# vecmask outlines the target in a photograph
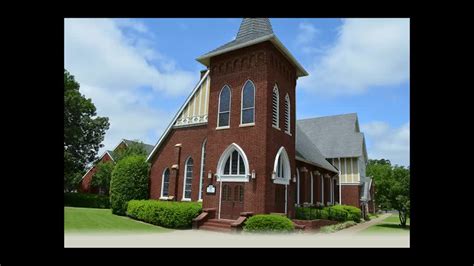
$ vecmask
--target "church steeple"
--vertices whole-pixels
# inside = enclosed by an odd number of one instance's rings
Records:
[[[196,60],[204,65],[209,66],[210,62],[210,58],[222,54],[266,41],[271,41],[296,68],[298,77],[309,75],[304,69],[284,46],[276,36],[273,31],[269,18],[244,18],[242,21],[235,39],[197,58]]]

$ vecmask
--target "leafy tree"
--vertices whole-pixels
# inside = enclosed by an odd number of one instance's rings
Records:
[[[144,156],[146,157],[148,155],[143,143],[144,142],[133,142],[129,144],[128,143],[127,147],[122,148],[115,151],[114,152],[114,160],[117,162],[129,156],[136,155],[140,156]]]
[[[111,161],[106,161],[108,162],[101,162],[97,165],[97,169],[95,173],[92,178],[92,182],[91,183],[92,187],[99,188],[99,191],[104,191],[106,196],[107,195],[109,194],[110,184],[112,173],[114,169],[115,164]]]
[[[87,165],[95,160],[98,151],[104,138],[105,133],[109,126],[108,118],[97,116],[95,107],[91,100],[84,97],[79,91],[80,84],[75,81],[74,77],[64,68],[64,190],[69,191],[74,190],[77,186],[79,180],[77,176],[84,172]]]
[[[367,175],[373,177],[376,185],[375,198],[376,202],[380,205],[381,209],[386,210],[396,209],[399,213],[399,217],[402,227],[406,227],[406,221],[410,211],[410,173],[409,169],[399,165],[392,166],[388,160],[382,160],[369,160],[369,163],[367,167]]]

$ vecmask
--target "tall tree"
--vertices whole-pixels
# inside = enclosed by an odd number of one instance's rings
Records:
[[[92,187],[100,189],[99,190],[99,192],[103,192],[105,195],[109,195],[110,184],[112,173],[114,169],[115,164],[111,161],[106,161],[108,162],[101,162],[96,165],[97,169],[92,178],[92,182],[91,183]]]
[[[108,118],[97,116],[95,107],[91,100],[84,97],[79,91],[80,84],[75,81],[74,77],[64,68],[64,191],[70,191],[75,189],[86,166],[95,160],[99,148],[103,146],[101,143],[103,141],[105,133],[109,126]]]
[[[399,213],[400,224],[404,227],[406,226],[406,221],[410,211],[410,173],[409,169],[399,165],[392,166],[389,160],[380,159],[382,160],[369,160],[369,163],[367,167],[367,175],[373,177],[376,185],[375,198],[381,209],[386,210],[396,209]]]

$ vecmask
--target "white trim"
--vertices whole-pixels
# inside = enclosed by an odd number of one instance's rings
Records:
[[[248,79],[244,84],[242,88],[241,89],[241,108],[240,113],[241,111],[240,120],[240,127],[248,125],[251,126],[251,125],[255,125],[255,107],[256,107],[255,103],[256,91],[256,87],[252,80]],[[247,84],[249,81],[253,86],[253,117],[252,122],[248,123],[242,124],[243,110],[244,112],[243,105],[243,90]],[[251,108],[247,107],[246,110],[250,110]]]
[[[168,197],[160,197],[159,200],[167,200],[170,198]]]
[[[351,181],[354,182],[354,178],[353,167],[353,158],[349,158],[350,160],[350,167],[351,177]]]
[[[220,219],[221,210],[221,206],[222,190],[222,181],[218,182],[220,183],[220,186],[219,191],[220,189],[219,196],[219,206],[218,215],[218,219]]]
[[[337,174],[337,171],[332,170],[334,169],[329,169],[326,167],[320,165],[314,162],[310,161],[309,161],[298,156],[295,156],[295,160],[296,160],[307,163],[314,166],[319,167],[319,168],[327,170]]]
[[[278,85],[275,82],[275,84],[272,91],[272,98],[271,96],[272,102],[272,109],[271,107],[272,113],[272,126],[277,129],[280,130],[279,119],[280,119],[279,115],[280,97]],[[273,103],[274,105],[273,99],[274,101],[274,95],[275,91],[277,95],[276,100],[276,126],[273,122],[274,107]]]
[[[287,214],[288,210],[287,212],[288,204],[288,185],[285,185],[285,214]]]
[[[249,123],[245,124],[240,124],[239,127],[246,127],[255,126],[255,123]]]
[[[313,203],[313,190],[314,186],[313,181],[313,173],[314,172],[310,171],[311,183],[311,199],[310,201],[312,205]]]
[[[345,171],[346,181],[349,182],[348,178],[347,167],[347,158],[344,158],[344,165]],[[351,177],[351,182],[353,181]]]
[[[227,147],[221,155],[218,162],[216,171],[217,177],[217,181],[226,182],[249,182],[249,178],[250,172],[248,158],[243,150],[240,146],[235,143],[232,143]],[[245,175],[224,175],[223,172],[227,158],[229,157],[235,149],[241,156],[244,163],[244,167]],[[238,164],[241,163],[237,159]]]
[[[185,102],[178,111],[173,118],[171,122],[166,129],[156,144],[152,151],[148,156],[146,160],[148,163],[150,159],[151,159],[162,143],[173,127],[176,121],[179,117],[184,109],[195,93],[201,85],[206,79],[209,76],[210,70],[207,70],[207,71],[196,86],[188,97]]]
[[[224,126],[222,127],[216,127],[215,130],[221,130],[228,129],[231,127],[229,126]]]
[[[209,66],[210,60],[211,57],[231,51],[269,40],[277,47],[290,62],[296,66],[297,70],[297,77],[303,76],[307,76],[308,74],[306,70],[305,70],[288,50],[281,42],[274,33],[246,42],[233,46],[220,50],[210,53],[204,55],[197,58],[196,60],[204,65]]]
[[[341,185],[352,185],[350,186],[356,185],[360,185],[360,183],[345,183]]]
[[[272,181],[276,184],[283,184],[287,185],[290,184],[291,176],[291,165],[289,161],[289,157],[287,153],[285,148],[282,145],[278,151],[275,157],[273,171],[278,174],[277,168],[278,164],[278,160],[282,155],[282,162],[285,172],[284,174],[283,172],[283,178],[276,176],[275,180]]]
[[[203,178],[204,172],[204,159],[205,149],[207,142],[207,137],[203,142],[201,148],[201,159],[200,170],[199,187],[199,191],[198,200],[202,200],[202,188],[203,182],[204,176]]]
[[[360,171],[359,160],[360,160],[358,156],[357,158],[357,162],[358,176],[358,181],[360,184],[361,178],[360,179],[361,176]]]
[[[342,187],[341,172],[341,171],[339,167],[339,181],[338,179],[339,187],[339,203],[342,205],[343,204],[342,199]],[[339,166],[340,168],[340,158],[338,158]]]
[[[162,174],[162,178],[161,187],[160,199],[163,198],[168,198],[169,196],[169,179],[168,182],[168,195],[166,196],[163,195],[163,191],[164,183],[165,172],[168,170],[170,175],[171,171],[168,169],[170,168],[165,168]]]
[[[221,128],[230,127],[231,111],[231,110],[232,90],[230,86],[226,84],[221,89],[219,93],[218,100],[217,124],[217,128]],[[228,88],[230,93],[229,96],[229,110],[225,112],[222,113],[224,113],[228,112],[229,114],[228,125],[226,126],[220,126],[219,122],[220,114],[221,116],[220,106],[221,98],[221,94],[225,87],[227,87]]]
[[[297,180],[297,204],[300,204],[300,175],[299,170],[300,169],[296,168]]]
[[[187,181],[186,182],[187,176],[187,168],[189,160],[190,159],[192,159],[193,161],[193,171],[191,177],[191,189],[192,187],[192,182],[194,173],[194,169],[195,165],[194,161],[191,156],[188,156],[188,157],[185,161],[183,180],[183,184],[182,197],[181,201],[191,201],[192,192],[192,188],[190,198],[186,198],[185,195],[186,193],[185,189]]]

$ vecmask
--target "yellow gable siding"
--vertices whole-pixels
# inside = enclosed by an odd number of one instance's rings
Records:
[[[201,86],[197,89],[192,97],[184,108],[177,121],[174,126],[182,126],[196,124],[206,123],[207,121],[208,110],[209,86],[209,77],[207,77],[205,81],[202,82]]]

